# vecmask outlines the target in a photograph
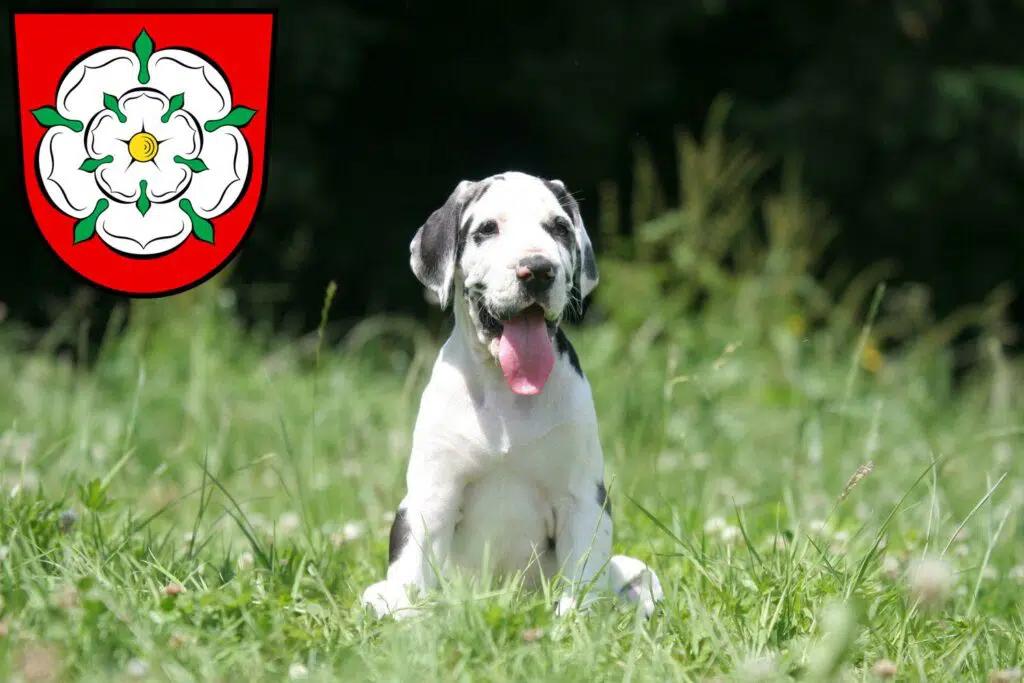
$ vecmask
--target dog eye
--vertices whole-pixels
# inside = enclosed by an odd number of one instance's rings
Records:
[[[497,222],[492,219],[481,224],[477,229],[477,235],[486,236],[496,235],[498,232],[498,227]]]
[[[565,236],[571,232],[571,225],[568,220],[560,216],[552,220],[552,229],[555,234]]]

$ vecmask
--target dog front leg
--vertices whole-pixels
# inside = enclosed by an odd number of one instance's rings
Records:
[[[386,580],[370,587],[363,595],[363,603],[372,606],[379,616],[390,614],[396,618],[412,615],[410,590],[423,594],[438,585],[438,577],[448,557],[459,507],[459,493],[455,488],[444,489],[424,487],[407,495],[399,505],[391,530],[389,544],[389,566]]]
[[[595,488],[593,495],[572,495],[555,508],[558,527],[555,551],[557,560],[568,583],[556,607],[556,614],[561,616],[578,607],[585,607],[596,598],[596,594],[606,589],[607,577],[607,566],[611,556],[613,524],[608,509],[602,505],[604,498]],[[579,595],[584,591],[588,591],[582,602]]]

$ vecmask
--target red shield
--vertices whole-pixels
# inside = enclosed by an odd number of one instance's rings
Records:
[[[66,13],[16,12],[13,16],[18,110],[27,194],[32,214],[46,242],[63,262],[94,285],[117,293],[140,297],[164,296],[195,287],[216,273],[237,253],[250,229],[265,190],[270,82],[275,29],[274,12],[201,13]]]

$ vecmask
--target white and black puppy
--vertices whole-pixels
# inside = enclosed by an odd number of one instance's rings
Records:
[[[565,582],[556,609],[559,615],[590,602],[604,590],[638,604],[648,616],[663,593],[656,575],[640,560],[612,554],[612,512],[604,481],[603,458],[591,390],[573,347],[559,326],[565,314],[578,307],[599,282],[594,253],[576,202],[562,183],[510,171],[477,182],[463,181],[417,232],[410,246],[412,271],[436,295],[442,308],[454,307],[455,327],[441,350],[422,398],[413,435],[406,494],[399,506],[391,529],[387,578],[367,588],[361,599],[379,615],[408,613],[415,593],[431,589],[451,566],[477,575],[486,570],[500,577],[523,570],[527,586],[536,586],[542,574],[549,579],[561,572]]]

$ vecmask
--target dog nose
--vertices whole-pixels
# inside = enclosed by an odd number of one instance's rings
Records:
[[[555,263],[541,256],[530,256],[521,260],[516,268],[516,275],[527,291],[535,295],[543,293],[551,286],[555,276]]]

